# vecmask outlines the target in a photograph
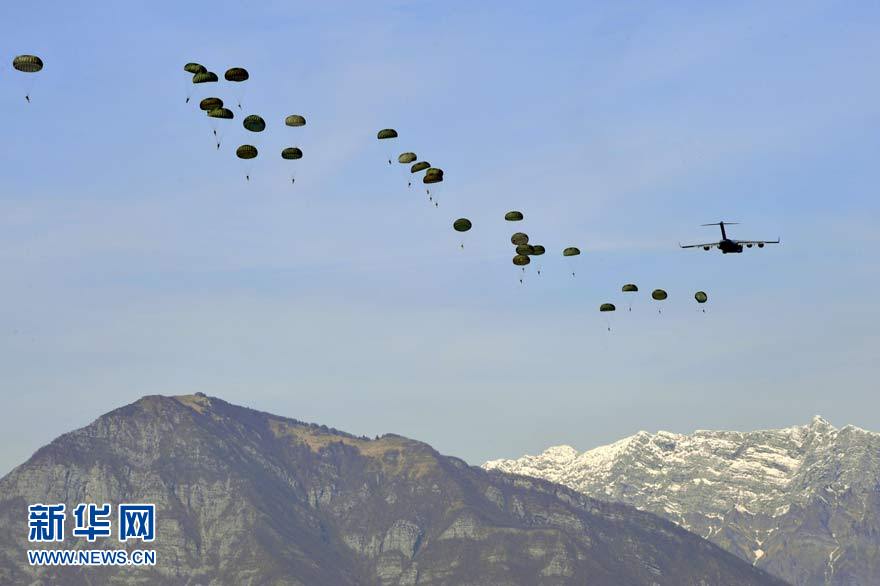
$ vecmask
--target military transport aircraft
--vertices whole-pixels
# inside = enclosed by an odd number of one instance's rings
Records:
[[[780,238],[774,241],[748,240],[736,240],[728,238],[726,233],[725,226],[730,225],[736,225],[737,223],[728,222],[728,224],[722,221],[717,223],[704,224],[703,226],[720,226],[722,238],[719,242],[687,245],[680,245],[681,248],[702,248],[707,251],[713,248],[719,248],[724,254],[731,253],[739,253],[743,252],[743,247],[750,248],[756,246],[759,248],[763,248],[765,244],[773,244],[780,243]]]

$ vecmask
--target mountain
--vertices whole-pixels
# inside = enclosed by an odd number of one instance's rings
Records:
[[[784,583],[672,523],[625,505],[604,503],[546,481],[489,472],[436,452],[426,444],[392,434],[371,439],[240,407],[201,394],[175,397],[150,396],[101,417],[87,427],[59,437],[0,481],[0,584],[54,584],[295,585],[322,586],[415,584],[486,585],[779,585]],[[66,502],[69,511],[78,503],[156,503],[155,568],[32,568],[26,565],[28,504]],[[119,548],[114,538],[100,538],[91,548]],[[85,547],[89,542],[75,539],[62,547]]]
[[[567,486],[589,496],[623,503],[661,515],[761,568],[798,586],[880,584],[880,435],[851,426],[837,429],[820,417],[815,417],[809,425],[755,432],[697,431],[690,435],[640,432],[618,442],[581,453],[569,446],[553,446],[540,455],[486,462],[483,468],[550,480]]]

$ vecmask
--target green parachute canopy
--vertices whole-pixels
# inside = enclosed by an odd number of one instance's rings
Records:
[[[543,255],[546,251],[545,247],[541,245],[534,245],[532,248],[532,253],[530,254],[537,256]]]
[[[386,139],[397,138],[398,134],[396,130],[388,128],[390,129],[384,129],[380,130],[377,134],[377,138],[380,140]]]
[[[306,120],[303,116],[296,114],[286,116],[285,121],[285,125],[293,127],[300,127],[306,125]]]
[[[520,232],[516,232],[511,237],[511,243],[517,246],[524,244],[528,244],[529,238],[527,234]]]
[[[567,247],[569,248],[565,248],[563,252],[563,256],[567,257],[580,255],[580,250],[576,247]]]
[[[636,292],[639,290],[638,289],[637,285],[633,284],[629,283],[631,284],[625,284],[622,288],[622,292]]]
[[[408,164],[412,163],[417,160],[416,154],[412,152],[406,152],[398,155],[398,162],[401,164]]]
[[[266,129],[266,124],[263,118],[257,115],[248,115],[243,121],[244,128],[252,132],[261,132]]]
[[[616,308],[614,304],[610,303],[604,303],[600,305],[600,312],[612,312],[616,310]]]
[[[282,150],[281,155],[283,159],[289,160],[293,160],[302,159],[303,154],[300,148],[294,147],[289,147]]]
[[[224,103],[222,99],[215,97],[207,97],[200,101],[199,105],[200,109],[204,111],[209,112],[216,109],[222,108]]]
[[[506,221],[520,221],[524,219],[523,214],[519,211],[510,211],[506,213],[504,217]]]
[[[462,232],[467,232],[472,228],[472,224],[470,220],[466,218],[459,218],[453,222],[453,227],[455,231]]]
[[[200,72],[193,75],[192,83],[195,84],[207,83],[218,82],[218,77],[214,72],[206,71],[204,72]]]
[[[518,255],[524,255],[528,256],[534,253],[534,247],[528,244],[521,244],[516,246],[515,250]]]
[[[249,78],[249,74],[246,69],[238,67],[234,67],[229,69],[225,72],[224,76],[227,81],[234,82],[241,82],[245,81]]]
[[[216,108],[218,109],[211,110],[207,112],[207,116],[214,118],[227,119],[234,119],[234,113],[230,110],[226,108]]]
[[[427,169],[426,173],[423,179],[423,183],[428,184],[438,183],[443,181],[443,173],[442,169],[432,167]]]
[[[696,301],[701,304],[706,303],[708,299],[708,295],[703,291],[697,291],[694,296]]]
[[[414,163],[411,167],[411,173],[417,173],[426,169],[431,168],[430,163],[423,161]]]
[[[243,159],[252,159],[258,156],[258,151],[256,147],[252,145],[245,144],[240,146],[236,149],[236,154],[238,158]]]
[[[203,73],[208,71],[203,65],[193,62],[189,62],[184,67],[184,71],[192,74]]]
[[[513,264],[517,266],[524,266],[530,264],[530,257],[525,255],[515,255],[512,260]]]
[[[14,58],[13,63],[14,69],[26,73],[33,73],[41,71],[44,65],[42,60],[40,57],[33,55],[19,55]]]
[[[662,289],[655,289],[651,294],[653,299],[659,301],[665,300],[668,296],[666,291]]]

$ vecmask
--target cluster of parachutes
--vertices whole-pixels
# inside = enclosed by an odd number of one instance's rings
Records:
[[[25,100],[30,104],[31,97],[30,95],[33,82],[34,82],[32,75],[42,71],[44,65],[43,61],[39,56],[24,54],[14,57],[12,65],[15,70],[27,75],[26,85]]]
[[[221,121],[235,120],[235,113],[224,104],[224,100],[215,96],[207,96],[200,100],[199,108],[210,119],[217,150],[221,148],[222,141],[221,124],[228,124]],[[190,102],[193,87],[220,82],[218,75],[199,63],[191,62],[184,65],[184,71],[192,75],[190,88],[185,102]],[[266,130],[267,124],[264,118],[257,114],[249,114],[242,119],[242,127],[248,132],[258,134]],[[224,74],[224,79],[238,86],[250,78],[249,72],[243,67],[231,67]],[[238,146],[235,152],[237,158],[246,162],[257,158],[260,153],[256,145],[246,143]],[[294,161],[302,158],[303,152],[299,146],[287,146],[281,148],[280,153],[282,159],[286,161]],[[306,118],[299,114],[292,114],[284,117],[284,125],[288,127],[301,127],[306,125]],[[239,91],[236,99],[237,107],[241,111],[243,91]],[[290,172],[291,183],[295,183],[295,172]],[[245,177],[250,180],[250,169],[248,165]]]
[[[651,294],[652,300],[659,303],[666,301],[668,297],[668,293],[663,289],[658,288],[653,290]],[[694,293],[694,300],[701,306],[701,310],[704,314],[706,309],[702,307],[708,300],[708,294],[701,290]],[[639,291],[637,284],[629,283],[622,286],[621,292],[632,295]],[[600,304],[599,311],[603,313],[616,311],[616,307],[614,303],[607,302]],[[629,303],[628,311],[632,311],[632,304]],[[662,308],[658,306],[658,312],[662,314]],[[610,323],[607,328],[610,332]]]
[[[409,151],[401,153],[397,157],[398,163],[402,165],[409,165],[409,171],[411,176],[408,181],[408,187],[412,187],[413,178],[417,179],[421,173],[422,182],[426,187],[426,191],[429,201],[433,203],[435,207],[439,207],[439,203],[431,192],[431,186],[442,183],[444,179],[444,173],[443,169],[433,166],[428,162],[423,160],[418,160],[418,156],[414,152]],[[397,131],[393,128],[386,128],[378,131],[377,136],[378,140],[387,142],[390,145],[399,136]],[[387,158],[387,162],[389,166],[393,165],[392,159],[394,155],[388,154]],[[469,227],[462,231],[466,231],[471,228]]]
[[[431,186],[442,183],[444,179],[444,173],[442,169],[424,160],[420,160],[415,152],[408,151],[400,153],[397,157],[397,162],[402,165],[409,165],[409,172],[411,176],[408,181],[408,187],[412,187],[413,177],[418,178],[421,172],[422,183],[426,185],[426,191],[429,200],[433,203],[435,207],[439,207],[439,203],[431,192]],[[531,258],[544,255],[547,249],[543,246],[536,244],[530,244],[528,234],[521,232],[516,232],[510,237],[515,253],[512,259],[512,263],[524,272],[526,266],[530,264]],[[472,221],[464,216],[452,222],[453,230],[462,234],[471,230],[473,226]],[[385,128],[378,131],[376,140],[387,141],[391,144],[400,136],[395,128]],[[512,210],[503,215],[506,222],[519,222],[525,220],[522,211]],[[562,252],[563,258],[572,259],[580,255],[580,249],[574,246],[567,246]],[[387,154],[387,162],[389,166],[393,165],[393,154]],[[571,275],[575,276],[573,263],[571,269]],[[541,268],[539,267],[536,274],[541,275]],[[459,247],[464,248],[463,241]],[[523,283],[522,277],[518,280]]]

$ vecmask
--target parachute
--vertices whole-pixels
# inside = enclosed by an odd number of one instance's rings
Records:
[[[530,257],[525,255],[515,255],[512,260],[513,264],[517,266],[524,266],[530,264]]]
[[[257,115],[248,115],[243,121],[244,128],[252,132],[261,132],[266,129],[266,124],[263,118]]]
[[[410,169],[410,173],[417,173],[422,171],[431,167],[430,163],[423,161],[417,162],[412,165]]]
[[[662,289],[655,289],[651,294],[653,299],[659,301],[666,300],[668,296],[666,291]]]
[[[14,58],[12,64],[15,70],[24,73],[30,74],[38,72],[42,70],[44,65],[40,57],[33,55],[19,55]],[[30,104],[30,95],[32,87],[35,82],[35,78],[28,76],[25,86],[25,99]]]
[[[615,312],[616,308],[614,304],[610,303],[602,303],[600,306],[599,311],[603,313],[611,312]],[[610,319],[606,315],[606,326],[608,331],[611,332],[611,326]]]
[[[510,211],[505,214],[505,221],[520,221],[524,219],[524,217],[522,213],[518,211]]]
[[[569,259],[580,255],[580,250],[576,247],[568,247],[563,250],[563,256]],[[576,276],[575,275],[574,264],[570,259],[568,265],[571,272],[572,277]]]
[[[258,150],[255,146],[247,144],[242,144],[236,150],[236,156],[246,162],[250,161],[258,156]],[[246,180],[249,181],[250,177],[250,165],[249,163],[245,165],[246,173]]]
[[[234,119],[234,113],[230,110],[226,108],[221,107],[207,111],[207,116],[212,118],[227,119]]]
[[[380,140],[386,139],[397,138],[398,134],[396,130],[388,128],[390,129],[384,129],[380,130],[377,134],[377,138]]]
[[[208,112],[218,109],[223,107],[223,100],[219,98],[215,97],[207,97],[200,101],[199,106],[201,110]]]
[[[516,246],[515,250],[518,255],[524,255],[528,256],[534,253],[534,247],[528,244],[521,244]]]
[[[25,73],[35,73],[41,71],[44,66],[42,59],[40,57],[33,55],[19,55],[14,58],[13,62],[13,66],[17,71]]]
[[[297,160],[302,158],[303,154],[301,149],[297,147],[286,147],[281,152],[281,157],[286,160]],[[291,173],[290,177],[291,179],[291,184],[295,183],[295,174]]]
[[[517,246],[524,244],[528,244],[529,238],[527,234],[520,232],[516,232],[511,237],[511,243]]]
[[[240,146],[236,149],[236,154],[238,158],[246,160],[252,159],[258,156],[258,151],[256,147],[252,145],[245,144]]]
[[[207,69],[202,65],[194,62],[190,62],[185,65],[183,69],[185,71],[194,75],[194,74],[207,72]]]
[[[540,245],[534,245],[530,246],[531,250],[531,256],[540,256],[545,254],[546,250],[544,246]],[[542,266],[539,259],[536,272],[539,277],[542,271]]]
[[[438,183],[443,181],[443,170],[438,168],[431,167],[427,169],[425,176],[423,178],[423,183],[428,184]]]
[[[393,139],[398,137],[398,133],[395,129],[388,128],[378,131],[377,135],[377,139],[382,140]],[[389,153],[387,156],[388,165],[392,165],[392,155]]]
[[[292,127],[300,127],[306,125],[306,121],[304,117],[295,113],[294,115],[290,115],[285,118],[285,125]]]
[[[459,218],[453,222],[453,227],[455,231],[462,232],[467,232],[472,228],[472,224],[470,220],[466,218]]]
[[[694,297],[698,304],[705,304],[708,300],[708,295],[703,291],[697,291],[694,296]],[[703,308],[702,311],[704,313],[707,311]]]
[[[416,154],[411,152],[406,152],[398,155],[398,162],[401,164],[409,164],[415,162],[417,158]]]
[[[218,82],[218,77],[214,72],[204,71],[205,72],[200,72],[193,75],[192,83],[194,84],[209,83]]]
[[[627,293],[631,293],[638,292],[638,287],[634,284],[630,283],[624,285],[621,289],[622,292]],[[628,311],[632,311],[632,303],[630,302],[628,309]]]
[[[234,67],[229,69],[225,72],[224,76],[227,81],[234,82],[241,82],[245,81],[249,78],[249,74],[246,69],[238,67]]]
[[[460,244],[460,248],[464,250],[464,242],[465,238],[464,233],[470,231],[472,227],[472,223],[469,219],[465,218],[459,218],[453,222],[453,229],[458,232],[462,234]]]
[[[230,109],[223,107],[210,110],[206,112],[207,116],[212,119],[211,122],[211,126],[216,142],[217,149],[219,149],[222,141],[221,133],[219,131],[219,126],[216,120],[222,119],[226,120],[230,120],[234,118],[234,114]]]
[[[239,84],[249,79],[249,74],[246,69],[239,67],[234,67],[229,69],[225,72],[224,77],[227,81]],[[247,85],[239,85],[236,89],[236,94],[237,106],[240,110],[242,107],[241,102]]]

